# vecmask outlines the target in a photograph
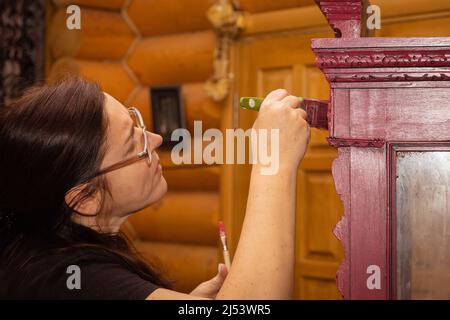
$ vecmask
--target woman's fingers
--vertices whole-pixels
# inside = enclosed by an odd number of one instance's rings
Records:
[[[214,299],[217,294],[222,286],[224,281],[228,274],[228,270],[224,264],[219,264],[218,268],[218,272],[215,277],[207,281],[203,282],[193,290],[190,294],[196,296]]]
[[[296,110],[295,110],[300,116],[302,118],[306,121],[307,119],[307,115],[306,111],[300,108]]]
[[[275,102],[281,101],[284,98],[289,95],[288,91],[284,89],[278,89],[273,91],[272,91],[267,95],[262,103],[260,110],[264,107],[272,104]]]
[[[225,280],[225,279],[228,274],[228,270],[226,266],[225,265],[225,264],[220,263],[218,267],[218,275],[220,279]]]
[[[292,95],[288,95],[281,100],[281,103],[294,109],[299,115],[299,116],[305,120],[307,120],[307,115],[306,111],[301,108],[302,101],[297,97]]]
[[[292,95],[289,95],[285,97],[280,101],[284,104],[282,105],[286,105],[292,108],[296,109],[300,108],[301,104],[301,100],[297,97]]]

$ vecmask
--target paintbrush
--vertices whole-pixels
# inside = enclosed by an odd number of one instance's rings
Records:
[[[227,245],[227,239],[226,237],[224,225],[222,221],[219,221],[219,233],[223,248],[223,253],[224,261],[228,271],[230,270],[231,265],[231,261]]]
[[[300,108],[306,111],[307,115],[307,121],[311,127],[328,130],[328,113],[329,103],[328,101],[312,99],[307,99],[302,97],[298,97],[300,104]],[[240,97],[240,105],[242,108],[257,111],[259,111],[264,98],[258,97]]]

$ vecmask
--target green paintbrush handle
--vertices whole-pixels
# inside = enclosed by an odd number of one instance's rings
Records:
[[[241,97],[240,100],[240,106],[243,108],[256,111],[259,111],[261,105],[264,100],[264,98],[258,97]],[[304,101],[304,98],[300,97],[297,98],[302,102]],[[304,109],[303,105],[302,104],[301,108]]]

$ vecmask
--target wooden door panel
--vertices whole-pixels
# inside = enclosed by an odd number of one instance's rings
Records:
[[[293,90],[292,86],[293,84],[293,70],[292,66],[283,67],[263,68],[258,70],[257,75],[257,79],[258,95],[264,96],[269,91],[274,89],[271,88],[284,88],[289,91]]]
[[[299,207],[302,213],[300,224],[303,226],[303,234],[300,234],[301,241],[304,245],[304,249],[299,252],[299,258],[312,261],[318,260],[321,261],[333,261],[338,262],[341,257],[341,250],[332,233],[334,223],[338,221],[339,217],[337,213],[340,209],[338,203],[334,199],[334,182],[326,167],[324,171],[306,170],[301,170],[300,179],[301,179],[299,200],[303,200]]]
[[[320,300],[339,299],[340,297],[339,293],[336,289],[334,278],[328,279],[309,277],[304,277],[298,280],[302,285],[296,295],[303,299],[316,299]]]

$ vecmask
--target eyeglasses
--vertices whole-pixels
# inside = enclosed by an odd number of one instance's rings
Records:
[[[151,154],[148,149],[148,137],[146,128],[141,114],[138,109],[132,107],[127,109],[134,120],[137,127],[142,130],[143,139],[144,143],[144,150],[131,158],[123,160],[119,162],[102,169],[94,175],[91,179],[96,177],[129,165],[140,160],[147,159],[149,165],[152,160]]]

